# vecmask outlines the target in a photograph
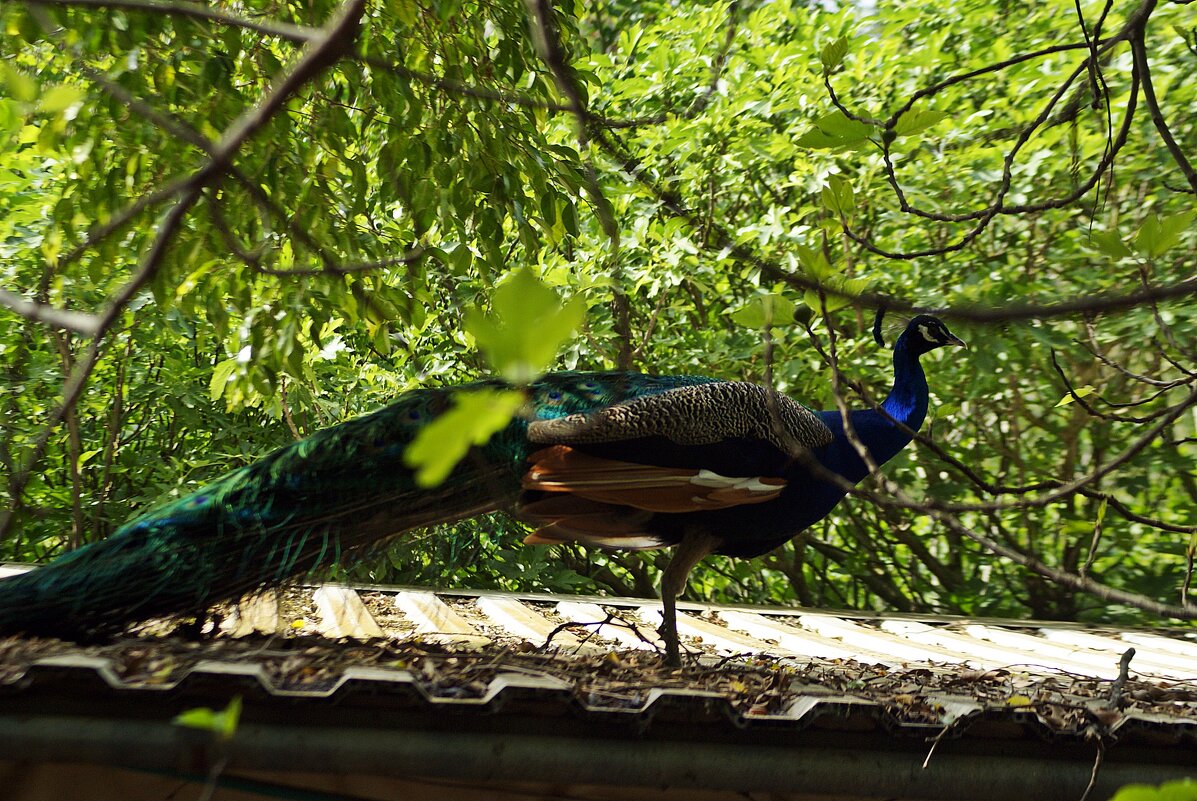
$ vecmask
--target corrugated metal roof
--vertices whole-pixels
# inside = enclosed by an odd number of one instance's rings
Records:
[[[679,629],[685,649],[695,665],[768,662],[787,667],[818,664],[836,668],[852,662],[889,677],[918,672],[974,677],[997,671],[1038,685],[1049,677],[1059,684],[1082,682],[1095,687],[1118,677],[1121,654],[1134,647],[1131,672],[1137,681],[1197,695],[1197,632],[1182,629],[1149,631],[1087,628],[1071,624],[966,619],[929,616],[871,616],[768,607],[727,606],[679,603]],[[323,585],[255,595],[226,610],[216,629],[208,632],[213,648],[253,633],[303,638],[319,635],[329,639],[433,644],[447,652],[493,649],[527,653],[537,649],[561,659],[633,651],[658,652],[659,601],[490,593],[436,592],[423,589]],[[100,667],[100,663],[80,655],[84,648],[60,643],[51,655],[29,661],[20,671],[71,656],[72,664]],[[1181,718],[1197,715],[1192,700],[1172,705]],[[11,683],[17,669],[10,657],[5,674]],[[143,626],[142,633],[163,631],[165,623]],[[0,566],[0,576],[20,569]]]
[[[673,738],[734,741],[765,731],[817,743],[844,733],[926,747],[928,742],[998,743],[1007,754],[1016,742],[1030,756],[1047,744],[1089,755],[1094,741],[1165,764],[1192,765],[1197,759],[1197,642],[1191,629],[1121,630],[1052,623],[900,615],[880,616],[780,608],[679,603],[679,629],[689,658],[683,670],[666,670],[659,659],[659,601],[326,585],[263,593],[230,608],[198,641],[164,635],[174,624],[159,621],[110,644],[89,646],[20,638],[0,639],[0,725],[5,708],[27,712],[42,705],[99,704],[103,697],[168,699],[173,708],[244,695],[249,716],[299,714],[304,721],[362,706],[430,720],[443,712],[484,712],[491,728],[511,720],[542,720],[557,728],[571,720],[618,728],[633,739],[668,730]],[[1111,704],[1121,656],[1133,646],[1129,679]]]

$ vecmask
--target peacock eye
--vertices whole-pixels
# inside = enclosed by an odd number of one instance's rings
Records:
[[[414,421],[419,421],[422,417],[422,413],[418,410],[413,409],[408,412],[407,416],[409,420]]]
[[[547,394],[547,400],[555,402],[561,400],[563,396],[561,392],[557,390],[550,390]]]
[[[580,390],[588,392],[593,391],[598,389],[599,387],[598,383],[594,381],[582,381],[578,386]]]

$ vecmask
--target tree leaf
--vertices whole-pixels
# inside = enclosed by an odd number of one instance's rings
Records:
[[[744,305],[731,313],[732,320],[747,328],[758,330],[792,324],[796,304],[780,294],[762,294],[753,298]]]
[[[836,69],[842,62],[849,49],[850,39],[846,35],[824,45],[820,52],[820,60],[825,70],[830,71]]]
[[[171,722],[175,725],[209,731],[222,741],[226,741],[232,738],[236,731],[242,709],[242,699],[239,695],[233,697],[228,706],[223,710],[218,711],[204,707],[185,710],[175,717]]]
[[[821,312],[825,304],[827,312],[831,312],[851,306],[853,299],[866,289],[869,281],[864,278],[857,278],[849,279],[841,275],[831,275],[820,279],[820,285],[831,291],[825,294],[825,298],[821,300],[819,292],[815,290],[808,290],[804,295],[804,302],[812,311]]]
[[[828,179],[828,185],[822,189],[821,196],[824,206],[843,219],[851,216],[855,208],[855,196],[851,183],[841,175],[831,175]]]
[[[796,146],[812,149],[854,149],[862,147],[869,142],[869,137],[875,133],[875,127],[850,119],[838,109],[817,120],[809,130],[793,141]]]
[[[1095,231],[1090,232],[1089,239],[1098,250],[1112,257],[1120,259],[1132,256],[1132,252],[1122,239],[1117,231]]]
[[[237,368],[238,362],[238,358],[234,357],[222,361],[216,365],[209,381],[209,396],[212,401],[218,401],[224,394],[227,383],[233,372]]]
[[[488,315],[477,309],[467,311],[464,320],[465,329],[472,335],[494,369],[513,384],[526,384],[533,380],[551,364],[560,346],[581,323],[585,315],[585,305],[580,297],[563,304],[555,291],[544,284],[526,267],[512,273],[510,277],[495,289],[492,299],[492,313]]]
[[[20,102],[30,103],[37,99],[39,87],[36,81],[14,67],[6,61],[0,61],[0,76],[10,97]]]
[[[56,114],[66,110],[71,106],[81,101],[85,96],[83,89],[77,86],[65,84],[60,84],[45,91],[40,98],[39,107],[42,112],[49,114]]]
[[[1066,394],[1053,408],[1058,408],[1072,403],[1078,398],[1082,398],[1092,394],[1097,390],[1091,385],[1087,385],[1074,389],[1073,393]]]
[[[80,468],[91,459],[98,454],[102,452],[102,449],[91,449],[80,453],[76,465],[76,469]]]
[[[894,132],[897,137],[910,136],[927,130],[950,116],[949,112],[928,109],[920,110],[913,109],[906,112],[899,117],[894,127]]]
[[[1165,216],[1152,215],[1146,219],[1136,235],[1135,242],[1136,250],[1146,258],[1154,258],[1164,254],[1178,243],[1183,232],[1187,230],[1197,214],[1196,210],[1187,210],[1179,213]]]
[[[483,389],[455,393],[454,407],[423,427],[404,452],[404,463],[416,470],[416,483],[422,487],[436,486],[443,482],[472,446],[483,446],[498,431],[505,427],[524,403],[524,396],[520,391]]]

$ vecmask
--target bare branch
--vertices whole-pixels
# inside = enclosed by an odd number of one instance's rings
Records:
[[[28,0],[32,5],[98,7],[150,12],[168,16],[178,16],[210,21],[233,27],[237,27],[301,44],[317,40],[322,35],[320,30],[278,21],[245,19],[220,9],[182,0],[170,0],[164,3],[153,0]]]
[[[1158,102],[1152,81],[1145,40],[1146,18],[1141,27],[1137,28],[1129,41],[1136,68],[1142,83],[1144,99],[1152,121],[1169,152],[1189,184],[1190,191],[1197,192],[1197,174],[1169,129]]]
[[[90,314],[57,308],[29,300],[11,291],[0,289],[0,305],[29,320],[46,324],[52,328],[66,330],[86,336],[94,336],[99,331],[99,318]]]

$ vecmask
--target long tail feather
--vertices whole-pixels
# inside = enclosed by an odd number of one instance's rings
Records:
[[[320,432],[231,473],[199,491],[126,524],[106,540],[75,551],[38,570],[0,581],[0,635],[22,631],[84,640],[118,631],[131,623],[165,615],[199,612],[215,603],[316,570],[414,528],[451,522],[515,503],[528,456],[527,419],[521,416],[464,459],[438,488],[419,488],[402,457],[417,432],[450,406],[453,391],[499,386],[498,382],[481,382],[456,389],[431,389],[411,391],[385,409]],[[595,410],[631,398],[663,393],[675,388],[712,382],[703,377],[561,372],[547,376],[528,387],[533,419],[543,420]]]
[[[188,496],[128,523],[106,540],[79,549],[38,570],[0,580],[0,634],[19,632],[84,639],[116,632],[131,623],[169,614],[198,612],[215,603],[304,574],[411,529],[461,519],[509,504],[517,496],[526,450],[521,419],[462,461],[444,483],[432,489],[419,488],[403,461],[403,452],[420,427],[447,406],[448,391],[421,390],[378,412],[337,426],[281,449]]]

